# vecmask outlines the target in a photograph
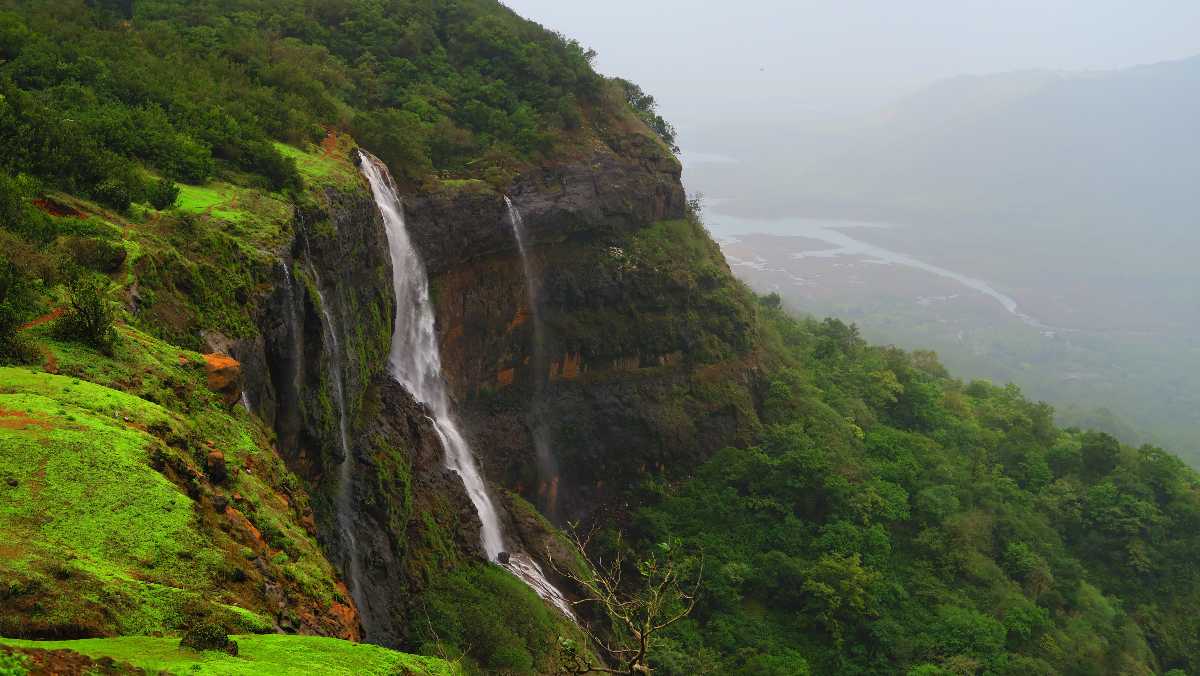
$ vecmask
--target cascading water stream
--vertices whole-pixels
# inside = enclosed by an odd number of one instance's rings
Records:
[[[338,484],[335,499],[337,525],[343,541],[347,566],[343,572],[348,589],[357,607],[364,630],[369,633],[370,629],[366,619],[369,615],[367,600],[361,589],[361,559],[353,529],[353,464],[348,435],[341,361],[341,351],[337,328],[329,309],[316,270],[309,259],[309,269],[322,318],[322,329],[329,343],[329,374],[338,423],[339,447],[342,457],[338,467]],[[291,273],[285,266],[289,297],[293,294]],[[307,253],[308,247],[306,238],[305,247]]]
[[[532,266],[529,259],[523,218],[519,210],[508,196],[504,196],[509,219],[517,246],[526,282],[527,299],[533,334],[532,372],[534,381],[534,394],[532,412],[533,419],[531,429],[539,471],[539,494],[542,498],[545,512],[553,520],[557,515],[557,496],[559,475],[557,459],[551,449],[548,431],[542,421],[546,418],[540,409],[547,377],[544,327],[540,313]]]
[[[430,298],[425,268],[410,240],[404,221],[400,199],[390,175],[383,163],[361,150],[361,171],[367,179],[385,224],[392,264],[396,306],[396,315],[389,362],[391,376],[428,407],[433,425],[445,449],[447,467],[459,475],[482,523],[481,543],[490,561],[497,562],[505,551],[505,540],[499,516],[479,470],[472,452],[453,415],[442,372],[436,335],[434,310]],[[505,567],[569,617],[574,617],[565,598],[547,579],[537,563],[520,552],[510,554]]]

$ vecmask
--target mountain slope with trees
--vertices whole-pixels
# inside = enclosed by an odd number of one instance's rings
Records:
[[[777,297],[757,298],[735,280],[681,187],[671,128],[637,85],[595,75],[587,50],[487,0],[165,0],[45,2],[0,0],[0,141],[11,151],[0,157],[0,632],[0,653],[0,671],[53,658],[38,645],[149,669],[296,669],[286,653],[308,656],[313,671],[347,668],[526,674],[599,666],[606,645],[636,645],[659,673],[1143,674],[1200,671],[1194,609],[1200,602],[1200,485],[1194,473],[1158,447],[1126,448],[1104,434],[1055,428],[1050,407],[1026,400],[1016,388],[953,380],[932,354],[866,345],[852,325],[786,317]],[[545,605],[519,580],[479,557],[478,521],[457,477],[445,471],[424,409],[385,374],[394,304],[382,225],[352,158],[359,143],[385,160],[402,187],[410,229],[428,264],[448,377],[508,528],[529,553],[570,569],[554,580],[579,601],[595,578],[584,561],[625,562],[606,606],[579,609],[586,633]],[[644,641],[609,611],[662,570],[699,588],[654,603],[672,622]],[[347,584],[347,538],[336,521],[339,463],[351,461],[354,517],[373,602],[360,608]],[[530,299],[503,198],[525,211],[547,363],[535,364]],[[539,415],[569,469],[545,483],[532,466]],[[585,557],[577,557],[538,508],[595,524]],[[429,659],[351,645],[364,637]],[[325,638],[247,636],[247,632],[317,634]]]

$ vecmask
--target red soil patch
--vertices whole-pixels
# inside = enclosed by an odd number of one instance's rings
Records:
[[[238,510],[231,506],[226,509],[226,514],[234,526],[242,530],[249,542],[251,542],[255,545],[254,549],[261,551],[271,551],[269,547],[259,530],[255,527],[253,523]]]
[[[19,430],[23,430],[32,427],[36,427],[47,430],[53,428],[53,425],[48,421],[31,417],[24,412],[0,408],[0,428]]]
[[[550,374],[551,381],[561,379],[572,380],[578,378],[582,370],[582,360],[581,353],[569,353],[565,354],[561,362],[557,361],[551,363]]]
[[[338,138],[336,132],[330,128],[321,143],[322,150],[325,156],[329,156],[333,154],[337,151],[338,143]]]
[[[529,320],[529,313],[525,307],[521,307],[510,321],[506,328],[506,333],[511,333],[514,329],[523,325]]]
[[[226,406],[233,406],[241,396],[240,381],[241,376],[240,363],[236,360],[226,355],[220,354],[208,354],[203,356],[206,362],[207,378],[207,384],[210,390],[222,394]]]
[[[33,200],[34,205],[43,212],[56,217],[85,217],[84,213],[70,206],[57,201],[45,198]]]
[[[72,676],[88,674],[146,674],[144,670],[135,668],[128,664],[116,662],[110,658],[101,658],[96,660],[71,650],[49,650],[17,648],[0,648],[0,652],[21,654],[26,656],[29,674],[34,675]]]
[[[342,639],[357,642],[361,640],[361,635],[359,629],[359,616],[353,605],[334,602],[330,605],[328,613],[340,624],[343,630],[338,637]],[[349,600],[350,595],[343,584],[339,583],[339,587],[343,590],[343,596]]]
[[[500,370],[497,374],[497,387],[506,387],[513,384],[515,377],[515,369],[511,368]]]
[[[24,331],[47,323],[57,319],[63,315],[65,309],[60,307],[54,309],[50,312],[20,326],[18,331]]]
[[[58,374],[59,371],[57,359],[53,351],[43,346],[42,350],[45,360],[43,368],[47,373],[54,374]]]

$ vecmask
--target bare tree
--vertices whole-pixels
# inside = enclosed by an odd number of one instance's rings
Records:
[[[572,605],[597,604],[612,624],[608,639],[601,639],[588,627],[582,627],[594,643],[606,653],[605,663],[597,663],[589,652],[570,639],[560,638],[560,674],[606,673],[634,675],[652,673],[648,658],[662,631],[689,615],[695,606],[703,575],[703,557],[698,561],[694,583],[687,584],[679,543],[662,543],[650,556],[631,562],[627,560],[620,533],[617,534],[613,557],[606,561],[601,557],[594,559],[588,550],[594,529],[581,538],[575,523],[570,528],[570,541],[585,564],[582,571],[559,565],[548,550],[548,558],[555,571],[576,583],[586,596]],[[622,579],[627,570],[636,572],[636,580]]]

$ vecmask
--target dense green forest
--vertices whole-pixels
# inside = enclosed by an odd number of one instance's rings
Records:
[[[1195,673],[1200,667],[1194,611],[1200,596],[1200,577],[1193,562],[1200,551],[1200,485],[1194,472],[1169,453],[1154,447],[1128,448],[1105,434],[1055,428],[1050,407],[1026,401],[1015,387],[952,380],[931,354],[868,346],[842,321],[793,320],[777,309],[777,296],[762,303],[763,328],[778,359],[766,401],[765,430],[755,447],[721,451],[679,486],[649,482],[631,527],[646,544],[677,537],[706,563],[706,593],[695,615],[672,635],[659,657],[660,673],[805,673],[1018,674]]]
[[[106,489],[163,497],[168,507],[137,505],[136,521],[80,521],[115,538],[158,508],[185,535],[190,523],[158,469],[176,480],[218,441],[253,459],[237,493],[244,511],[260,522],[265,558],[212,529],[169,565],[145,554],[93,569],[73,560],[0,565],[0,609],[39,593],[26,618],[0,617],[3,630],[26,629],[27,639],[173,632],[180,612],[160,591],[194,572],[247,632],[281,627],[233,606],[251,562],[330,608],[346,600],[313,535],[292,522],[312,515],[295,478],[270,451],[275,440],[248,412],[232,411],[204,388],[198,344],[204,328],[253,337],[249,308],[268,290],[274,249],[285,246],[292,211],[312,207],[320,187],[358,180],[347,158],[312,151],[324,139],[351,138],[383,159],[406,188],[418,191],[467,179],[502,189],[522,171],[578,155],[634,124],[672,148],[675,131],[637,85],[596,75],[590,51],[487,0],[143,0],[133,2],[0,0],[0,313],[0,365],[8,366],[0,391],[20,425],[0,425],[0,476],[10,477],[4,507],[17,514],[36,475],[16,453],[42,452],[39,415],[71,434],[109,435],[138,480]],[[776,296],[755,299],[715,264],[697,280],[667,263],[678,247],[638,274],[665,274],[712,315],[680,318],[679,325],[753,327],[738,355],[714,354],[709,362],[752,353],[761,386],[759,426],[750,444],[718,451],[696,467],[669,467],[631,487],[599,515],[596,558],[621,545],[634,562],[674,542],[687,572],[704,570],[695,610],[652,645],[651,662],[660,674],[1200,674],[1200,477],[1162,448],[1127,448],[1103,433],[1055,427],[1051,407],[1026,400],[1016,387],[954,380],[933,354],[867,345],[851,324],[787,316]],[[563,622],[513,577],[481,562],[464,562],[430,516],[427,533],[439,534],[413,583],[424,624],[407,627],[404,649],[454,660],[473,673],[534,673],[556,668]],[[90,614],[71,625],[79,636],[36,633],[29,618],[76,613],[71,585]],[[715,251],[692,208],[679,236],[697,249]],[[136,594],[154,613],[106,616],[106,600],[133,607]],[[347,660],[341,649],[314,641],[314,660]],[[97,474],[97,460],[82,453],[70,476]],[[163,647],[147,640],[117,645],[125,656]],[[137,462],[142,442],[154,447],[155,471]],[[380,652],[360,655],[396,669],[402,658]],[[271,641],[255,638],[245,645],[269,652]],[[109,396],[116,409],[85,408]],[[604,635],[605,617],[584,615]],[[102,541],[88,555],[111,556]],[[93,442],[71,438],[73,453]]]

